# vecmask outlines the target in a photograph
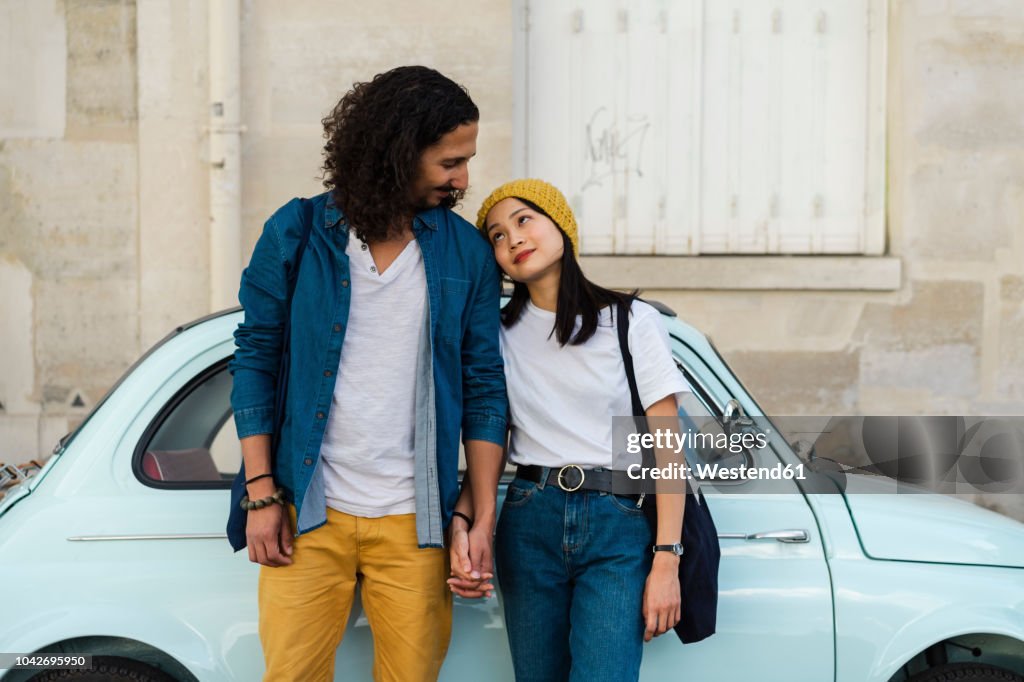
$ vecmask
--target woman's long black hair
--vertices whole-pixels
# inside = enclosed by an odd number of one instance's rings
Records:
[[[596,331],[601,308],[613,305],[613,314],[617,313],[617,305],[621,302],[627,305],[639,291],[635,290],[627,294],[600,287],[586,278],[574,254],[572,243],[560,226],[542,209],[531,201],[516,197],[533,210],[549,218],[558,228],[563,240],[563,255],[561,259],[561,275],[557,298],[555,324],[552,331],[561,346],[583,344],[593,336]],[[506,328],[511,327],[518,322],[530,298],[527,284],[513,281],[513,290],[510,302],[501,310],[501,321]],[[576,330],[577,315],[582,317],[580,328]]]

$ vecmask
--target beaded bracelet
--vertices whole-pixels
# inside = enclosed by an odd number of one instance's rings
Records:
[[[239,506],[246,511],[262,509],[273,504],[284,504],[284,493],[283,489],[278,488],[272,496],[257,500],[250,501],[248,495],[243,496]]]

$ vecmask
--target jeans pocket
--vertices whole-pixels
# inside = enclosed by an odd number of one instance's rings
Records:
[[[525,505],[537,490],[537,484],[535,483],[515,479],[508,485],[505,497],[504,506],[509,507],[519,507]]]
[[[602,495],[609,500],[616,510],[628,516],[643,516],[643,509],[636,506],[635,501],[627,497],[623,497],[610,493]]]

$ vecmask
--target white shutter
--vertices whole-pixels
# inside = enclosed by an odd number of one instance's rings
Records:
[[[879,253],[884,242],[882,213],[884,114],[882,107],[884,55],[884,0],[642,0],[628,3],[620,0],[524,0],[525,17],[517,44],[523,105],[517,107],[522,147],[518,171],[552,181],[566,193],[579,215],[582,251],[591,254],[801,253]]]

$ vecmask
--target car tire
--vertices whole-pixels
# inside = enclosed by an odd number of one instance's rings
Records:
[[[126,658],[106,656],[97,656],[92,658],[92,668],[87,670],[51,670],[43,672],[31,678],[29,682],[176,682],[176,680],[167,674],[148,665]]]
[[[1011,671],[987,664],[979,663],[953,663],[941,665],[918,674],[909,679],[907,682],[1024,682],[1024,678]]]

